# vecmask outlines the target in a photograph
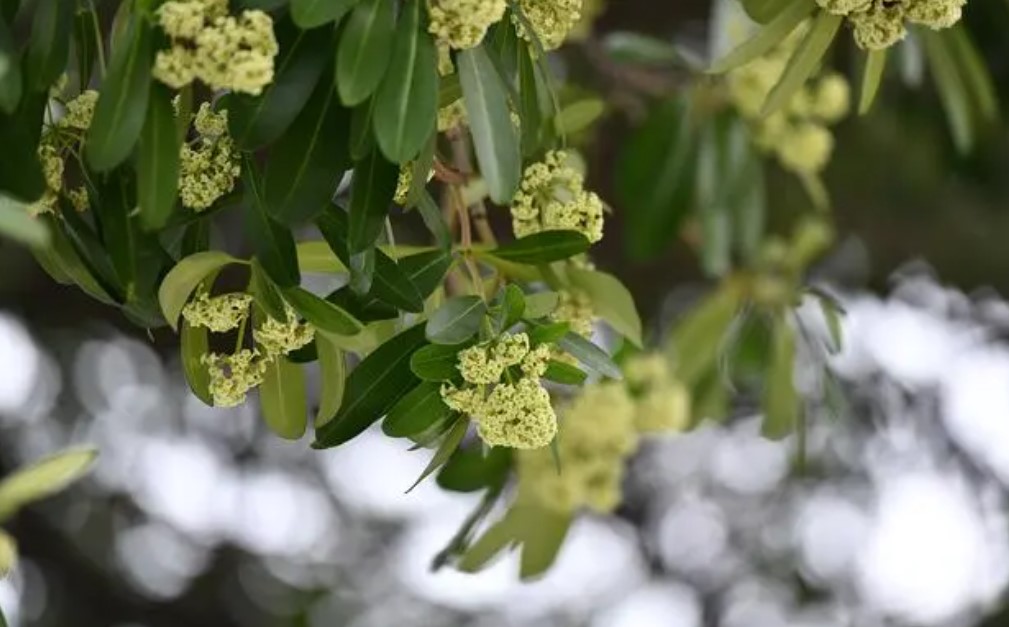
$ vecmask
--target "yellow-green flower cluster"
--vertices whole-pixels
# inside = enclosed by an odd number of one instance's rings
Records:
[[[157,9],[158,22],[171,40],[171,48],[158,52],[153,71],[154,77],[171,87],[178,89],[198,79],[215,90],[226,90],[257,95],[274,79],[274,59],[278,52],[278,45],[273,30],[273,22],[268,14],[259,10],[246,10],[236,17],[228,14],[227,0],[168,0]]]
[[[591,337],[596,317],[594,307],[588,294],[582,290],[572,288],[558,291],[558,305],[551,314],[551,319],[557,322],[565,322],[569,324],[570,330],[585,337]]]
[[[313,340],[315,331],[311,324],[299,322],[297,315],[290,306],[286,306],[286,321],[280,321],[268,316],[261,326],[253,331],[253,336],[255,340],[268,356],[287,355],[307,345]]]
[[[635,401],[635,415],[634,420],[637,430],[642,433],[652,433],[684,430],[689,425],[690,415],[690,392],[684,384],[675,378],[667,360],[662,354],[649,354],[632,357],[624,366],[624,371],[626,383]]]
[[[27,206],[27,210],[30,215],[37,216],[42,214],[55,212],[59,199],[59,195],[63,185],[64,162],[58,150],[51,142],[47,141],[48,137],[44,137],[37,150],[41,165],[46,187],[41,198]]]
[[[827,126],[836,123],[848,113],[850,105],[850,89],[845,77],[835,73],[829,73],[807,83],[780,109],[768,115],[761,115],[764,102],[783,72],[804,28],[800,28],[781,45],[766,55],[729,73],[727,77],[729,96],[736,108],[752,127],[754,140],[761,150],[775,155],[784,168],[801,175],[820,173],[828,163],[833,150],[834,140]]]
[[[240,156],[227,132],[227,111],[214,112],[208,103],[202,103],[195,117],[194,126],[199,135],[191,144],[184,145],[181,149],[179,187],[180,197],[184,206],[199,211],[207,209],[218,199],[233,190],[236,178],[241,174]]]
[[[200,289],[192,300],[187,303],[183,309],[182,314],[186,321],[192,326],[205,328],[216,333],[223,333],[238,328],[243,321],[247,318],[252,299],[250,295],[242,293],[231,293],[212,297],[206,289]]]
[[[207,367],[210,378],[209,388],[216,407],[232,407],[240,405],[245,402],[248,392],[262,383],[268,363],[257,350],[243,349],[233,354],[208,353],[201,357],[201,363]]]
[[[556,49],[564,42],[568,35],[581,20],[583,0],[520,0],[519,5],[521,9],[544,49],[549,50]],[[513,16],[516,30],[520,37],[529,40],[533,40],[519,16]]]
[[[562,412],[557,445],[560,468],[559,470],[550,450],[521,451],[517,458],[518,500],[556,511],[569,512],[585,507],[601,513],[611,512],[620,502],[625,462],[639,444],[634,422],[635,410],[633,401],[619,382],[608,381],[587,386]]]
[[[482,42],[489,27],[503,18],[507,5],[506,0],[428,0],[429,31],[438,42],[454,49],[466,49],[475,47]]]
[[[544,344],[531,349],[526,333],[506,334],[493,341],[475,346],[460,352],[457,366],[465,384],[459,387],[446,383],[441,390],[442,398],[450,408],[471,416],[477,424],[479,437],[488,445],[525,449],[536,449],[549,445],[557,432],[557,421],[550,396],[539,380],[546,370],[550,357],[550,348]],[[517,368],[518,372],[509,374],[511,368]]]
[[[445,132],[461,126],[468,125],[468,118],[463,99],[461,98],[452,103],[439,109],[437,127],[439,132]]]
[[[98,92],[94,90],[86,90],[70,101],[66,103],[65,112],[63,116],[58,122],[58,126],[80,130],[86,130],[90,127],[98,97]]]
[[[887,48],[903,40],[907,32],[906,23],[919,24],[935,30],[951,27],[961,19],[966,0],[816,0],[819,6],[832,14],[845,16],[853,28],[855,41],[861,48],[869,50],[878,50]]]
[[[582,174],[567,164],[568,155],[562,151],[550,151],[542,162],[532,164],[525,170],[519,191],[515,195],[511,209],[514,233],[518,238],[548,230],[574,230],[582,233],[591,242],[596,243],[603,237],[603,203],[597,195],[584,189],[584,178]]]
[[[409,199],[409,195],[413,182],[413,172],[414,162],[411,161],[401,166],[397,183],[397,187],[394,196],[394,203],[398,205],[405,206]],[[434,175],[433,169],[428,176],[428,182],[432,179]]]

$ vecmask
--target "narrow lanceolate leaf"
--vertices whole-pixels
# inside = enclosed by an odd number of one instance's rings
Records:
[[[587,251],[590,245],[588,239],[580,233],[573,231],[546,231],[515,240],[497,248],[490,253],[495,257],[508,261],[527,264],[543,264],[563,260]]]
[[[267,366],[263,382],[259,388],[260,404],[264,419],[269,428],[282,438],[296,440],[305,433],[307,422],[306,389],[304,373],[300,366],[291,362],[284,357],[276,357]]]
[[[437,204],[431,196],[426,190],[421,190],[417,206],[427,229],[433,235],[438,246],[447,251],[451,250],[452,244],[452,236],[443,214]]]
[[[338,306],[299,287],[292,287],[284,291],[284,297],[298,313],[314,326],[322,331],[336,335],[345,336],[354,335],[362,331],[363,325],[347,312]]]
[[[388,162],[378,151],[374,151],[355,166],[350,205],[348,247],[351,254],[359,253],[374,245],[382,230],[395,193],[399,169],[395,164]]]
[[[45,184],[39,159],[35,156],[39,137],[35,131],[41,128],[44,104],[39,98],[38,107],[28,101],[32,99],[26,94],[21,99],[19,110],[12,115],[0,115],[0,146],[4,146],[0,153],[0,191],[19,201],[30,203],[38,200],[45,190]],[[28,115],[39,121],[31,127],[26,126],[23,119]]]
[[[790,59],[778,81],[770,92],[762,109],[762,115],[767,115],[781,108],[809,78],[815,72],[838,31],[843,20],[843,16],[832,14],[826,11],[819,11],[813,19],[808,32]],[[813,6],[813,3],[796,3],[805,6]]]
[[[75,4],[74,0],[51,0],[37,4],[25,61],[25,76],[29,83],[28,88],[38,92],[44,92],[53,84],[66,69],[72,32]]]
[[[516,516],[520,517],[519,526],[524,530],[520,564],[520,578],[524,581],[534,579],[544,574],[555,561],[569,529],[572,519],[572,514],[568,512],[560,512],[538,507],[526,506],[516,509]]]
[[[638,347],[642,347],[642,324],[631,294],[623,284],[614,276],[600,272],[573,268],[568,270],[568,276],[573,285],[587,293],[592,302],[595,313],[618,332]]]
[[[722,73],[744,65],[767,53],[793,32],[797,26],[818,8],[814,2],[800,1],[795,1],[786,9],[782,11],[756,34],[751,38],[733,50],[723,58],[713,64],[709,71],[713,73]],[[825,11],[820,13],[829,15]]]
[[[36,462],[15,472],[0,482],[0,521],[7,518],[26,504],[52,496],[80,478],[90,470],[98,453],[94,448],[81,448],[67,450]]]
[[[785,317],[775,320],[772,353],[765,383],[764,407],[765,415],[762,431],[763,436],[773,439],[779,439],[787,436],[795,429],[800,409],[800,401],[794,385],[794,370],[796,354],[796,342],[795,331]]]
[[[419,350],[412,356],[410,364],[413,372],[417,377],[425,381],[440,382],[447,381],[459,376],[458,363],[458,353],[470,344],[460,344],[458,345],[429,345]]]
[[[250,273],[249,292],[253,297],[256,304],[262,309],[265,314],[278,321],[287,321],[285,302],[278,289],[266,274],[258,260],[252,259],[250,265]]]
[[[209,276],[219,271],[227,265],[241,261],[225,253],[218,251],[206,251],[189,256],[182,260],[170,271],[161,284],[158,295],[159,302],[165,319],[172,328],[176,330],[179,317],[183,308],[198,285]]]
[[[78,85],[81,91],[88,87],[97,59],[98,37],[94,28],[94,10],[80,10],[75,13],[73,29],[73,57],[76,62]]]
[[[874,101],[884,73],[886,63],[887,49],[868,51],[865,62],[859,98],[858,112],[861,116],[867,113]]]
[[[280,48],[274,81],[258,96],[235,94],[229,96],[229,130],[237,145],[244,150],[252,150],[273,142],[281,136],[299,114],[312,93],[331,56],[333,31],[327,28],[300,30],[287,20],[278,23],[276,30]]]
[[[392,55],[395,31],[394,3],[383,0],[361,0],[348,19],[338,46],[336,60],[336,86],[342,102],[348,106],[355,106],[361,103],[376,90],[386,72]]]
[[[299,28],[307,30],[321,26],[330,22],[340,20],[359,0],[291,0],[290,5],[291,16],[294,22]]]
[[[945,41],[955,62],[958,73],[961,77],[981,118],[987,121],[994,121],[998,119],[999,111],[998,97],[992,75],[967,29],[962,22],[949,29]]]
[[[440,250],[420,253],[402,258],[398,261],[399,268],[403,271],[424,299],[431,295],[442,283],[453,263],[453,256]]]
[[[803,2],[805,0],[742,0],[742,5],[748,16],[756,22],[760,24],[765,24],[769,22],[794,3]]]
[[[0,195],[0,237],[11,239],[30,246],[43,247],[48,245],[50,238],[48,229],[44,223],[29,215],[24,204],[5,196]]]
[[[420,384],[398,402],[392,409],[383,422],[382,427],[383,432],[390,437],[401,438],[414,436],[424,432],[434,425],[444,420],[454,412],[443,401],[440,393],[441,384],[433,382],[426,382]]]
[[[520,541],[522,529],[519,520],[514,514],[514,508],[507,512],[502,519],[487,529],[466,551],[457,565],[458,569],[463,572],[474,573],[479,571],[485,566],[497,555],[508,547]]]
[[[209,346],[208,329],[201,327],[192,327],[184,320],[181,325],[180,336],[180,355],[185,379],[192,393],[207,406],[213,406],[213,398],[209,390],[210,378],[208,368],[202,363],[201,358],[209,352]]]
[[[487,312],[486,305],[482,299],[476,296],[463,296],[450,299],[431,315],[426,326],[426,335],[428,340],[435,344],[448,345],[460,344],[468,340],[479,332],[482,321]]]
[[[141,223],[148,230],[158,229],[165,225],[175,204],[178,186],[181,139],[176,131],[175,118],[171,102],[172,94],[167,87],[155,82],[151,86],[147,115],[140,138],[137,178],[137,192]]]
[[[557,341],[557,346],[576,359],[583,365],[591,370],[609,378],[618,380],[622,378],[622,374],[619,368],[605,351],[587,339],[576,333],[570,331]]]
[[[481,174],[486,182],[491,199],[499,205],[509,205],[521,181],[521,158],[519,142],[515,128],[512,122],[507,90],[487,53],[482,46],[460,51],[456,58],[464,97],[464,101]]]
[[[405,5],[397,29],[390,65],[377,91],[373,124],[378,145],[389,160],[399,164],[409,161],[417,155],[435,128],[438,100],[437,52],[431,35],[427,33],[422,21],[423,3],[412,2]]]
[[[7,114],[11,114],[17,109],[22,93],[22,77],[20,57],[16,44],[6,22],[0,16],[0,110]]]
[[[315,427],[319,428],[331,421],[336,415],[343,401],[346,386],[347,370],[346,358],[336,339],[325,332],[317,330],[315,336],[320,373],[320,383],[321,389],[319,406],[315,420]]]
[[[707,298],[686,315],[675,327],[670,337],[669,351],[670,357],[676,364],[676,375],[688,387],[696,384],[715,367],[718,358],[722,352],[724,337],[738,314],[742,302],[740,291],[729,283]]]
[[[340,445],[357,436],[382,417],[404,396],[420,382],[410,370],[410,356],[427,343],[424,336],[424,325],[416,325],[389,340],[370,353],[348,377],[344,401],[336,418],[317,430],[313,448],[328,448]]]
[[[267,212],[281,224],[296,225],[312,218],[329,204],[346,168],[350,165],[348,147],[350,111],[339,105],[330,80],[322,79],[306,106],[284,134],[271,149],[264,180],[264,191]]]
[[[423,311],[424,297],[402,269],[399,264],[381,251],[376,251],[375,273],[371,293],[376,299],[405,311],[419,313]]]
[[[369,99],[354,107],[351,118],[349,149],[351,157],[355,162],[363,160],[374,148],[375,142],[373,128],[373,115],[374,99]]]
[[[466,435],[469,424],[469,419],[465,417],[460,417],[456,421],[449,432],[445,436],[441,444],[424,470],[407,492],[411,491],[415,488],[425,479],[444,465],[458,448]]]
[[[107,74],[102,86],[85,143],[85,150],[90,166],[100,172],[108,171],[123,162],[130,154],[140,137],[147,112],[153,59],[151,27],[138,15],[119,46],[114,49]]]
[[[548,380],[567,385],[581,385],[587,378],[587,374],[577,367],[561,361],[551,360],[543,377]]]
[[[245,188],[246,208],[244,225],[247,234],[256,251],[256,257],[269,277],[282,289],[300,285],[300,271],[298,265],[297,252],[292,233],[274,221],[266,214],[258,177],[253,161],[249,158],[244,165],[242,174]]]

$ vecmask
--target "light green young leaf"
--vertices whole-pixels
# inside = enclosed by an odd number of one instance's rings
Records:
[[[209,390],[210,378],[208,367],[201,362],[201,358],[209,352],[208,329],[201,327],[192,327],[183,319],[180,330],[180,354],[184,376],[189,387],[193,394],[207,406],[213,406],[213,398]]]
[[[263,382],[259,388],[260,406],[266,423],[279,437],[291,440],[297,440],[305,433],[307,424],[306,388],[304,373],[301,366],[293,363],[284,357],[279,356],[268,363]]]
[[[761,434],[771,439],[781,439],[793,432],[798,422],[800,407],[800,400],[794,385],[794,373],[796,354],[796,342],[795,331],[784,316],[775,320],[771,360],[767,373],[765,385],[764,404],[765,416]]]
[[[338,341],[325,332],[317,330],[315,336],[320,369],[321,387],[321,396],[318,411],[314,423],[316,428],[322,427],[336,416],[342,403],[346,387],[347,369],[346,360],[343,350],[338,346]]]
[[[517,523],[523,530],[523,538],[520,565],[520,578],[524,581],[532,580],[544,574],[555,561],[572,522],[572,515],[531,506],[516,507],[513,512],[518,519]]]
[[[97,451],[93,448],[77,448],[67,450],[35,462],[28,466],[18,470],[0,482],[0,520],[6,519],[24,506],[32,502],[44,499],[62,490],[88,472],[97,456]]]
[[[169,273],[163,281],[159,289],[158,296],[161,309],[166,321],[173,329],[177,329],[178,320],[183,308],[196,288],[205,278],[230,264],[241,263],[246,263],[221,251],[205,251],[182,259]]]
[[[762,108],[762,115],[767,115],[779,109],[787,103],[797,91],[817,69],[840,27],[844,18],[821,10],[814,17],[808,32],[790,59],[778,81],[769,94]],[[799,6],[812,6],[813,3],[799,2]]]
[[[588,294],[596,314],[623,336],[640,348],[642,344],[642,324],[632,296],[626,287],[614,276],[602,272],[572,268],[566,273],[572,285]]]
[[[723,73],[744,65],[764,55],[776,46],[790,34],[812,13],[817,9],[817,5],[813,2],[806,0],[792,2],[788,8],[780,13],[754,36],[734,49],[726,56],[713,64],[708,71],[712,73]]]
[[[886,64],[887,49],[869,51],[866,56],[859,99],[858,110],[859,115],[866,115],[874,101],[883,77]]]
[[[668,349],[670,356],[676,364],[676,376],[689,387],[693,387],[714,368],[720,355],[724,337],[742,305],[740,294],[737,288],[731,284],[725,284],[716,292],[704,300],[684,317],[676,326],[671,334]]]
[[[49,230],[44,222],[39,221],[28,214],[24,204],[4,195],[0,195],[0,235],[27,245],[37,247],[44,247],[49,244],[50,236]]]

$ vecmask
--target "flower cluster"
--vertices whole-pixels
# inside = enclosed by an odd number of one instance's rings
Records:
[[[549,151],[542,162],[532,164],[525,170],[519,191],[515,195],[511,209],[514,232],[517,238],[548,230],[574,230],[582,233],[591,242],[596,243],[603,237],[603,203],[597,195],[584,189],[584,176],[567,163],[568,155],[562,151]]]
[[[861,48],[869,50],[878,50],[887,48],[903,40],[907,32],[906,23],[918,24],[937,30],[947,28],[960,21],[966,0],[815,0],[821,8],[833,14],[845,16],[853,28],[855,41]]]
[[[439,43],[453,49],[465,49],[472,48],[480,44],[484,38],[489,27],[503,18],[507,5],[506,0],[428,0],[429,30]]]
[[[158,52],[153,71],[154,77],[171,87],[178,89],[198,79],[215,90],[225,90],[257,95],[274,79],[274,59],[279,49],[273,30],[273,22],[268,14],[259,10],[245,10],[237,17],[228,14],[227,0],[168,0],[157,9],[158,22],[171,40],[171,48]]]
[[[445,132],[468,124],[468,118],[463,99],[461,98],[439,109],[438,116],[437,127],[439,132]]]
[[[215,407],[234,407],[245,402],[248,392],[262,383],[267,368],[273,360],[306,346],[314,337],[314,328],[307,323],[301,323],[293,309],[286,305],[285,320],[281,321],[267,317],[259,327],[253,330],[253,337],[257,346],[253,349],[243,348],[231,354],[208,353],[201,356],[201,363],[207,368],[210,380],[209,388]],[[190,326],[206,328],[214,333],[223,333],[237,329],[243,335],[253,298],[246,293],[231,293],[212,297],[206,289],[199,289],[194,298],[183,308],[182,316]]]
[[[457,367],[464,382],[460,387],[449,383],[442,386],[441,394],[444,401],[452,409],[469,415],[476,421],[481,439],[488,445],[526,449],[542,448],[550,444],[557,432],[557,420],[549,394],[540,381],[550,359],[550,346],[542,345],[532,348],[526,333],[505,334],[493,341],[468,348],[459,353]]]
[[[64,114],[55,124],[45,129],[37,150],[47,188],[40,199],[28,205],[27,210],[30,215],[36,216],[56,210],[63,187],[65,164],[61,148],[61,139],[68,137],[74,142],[79,141],[78,131],[86,131],[90,126],[98,96],[98,91],[86,90],[66,103]],[[81,186],[71,190],[67,194],[76,210],[82,212],[88,208],[89,204],[86,188]]]
[[[214,202],[234,188],[235,180],[241,173],[239,152],[235,149],[233,140],[227,133],[227,111],[214,112],[205,101],[197,112],[193,125],[199,135],[193,142],[182,147],[180,155],[180,167],[179,190],[182,203],[185,207],[200,211],[209,208]]]
[[[95,108],[98,98],[98,92],[94,90],[86,90],[73,99],[66,103],[64,115],[58,122],[59,127],[74,129],[83,131],[89,128],[93,117]]]
[[[545,51],[552,50],[561,46],[569,34],[581,20],[583,0],[520,0],[519,5],[525,17]],[[523,21],[517,16],[513,16],[516,30],[520,37],[529,40],[533,40]]]
[[[848,83],[841,74],[829,73],[807,83],[780,109],[768,115],[761,115],[763,104],[784,70],[804,29],[798,29],[785,42],[767,55],[729,73],[727,78],[729,97],[739,112],[753,128],[753,136],[758,148],[765,152],[774,154],[783,167],[798,174],[818,174],[827,164],[833,151],[834,139],[827,127],[847,115],[850,105],[850,91]]]
[[[687,427],[690,419],[690,392],[684,384],[675,378],[667,358],[660,354],[649,354],[632,357],[624,366],[626,384],[635,401],[635,415],[634,420],[637,430],[642,433],[653,433],[669,431],[682,431]]]

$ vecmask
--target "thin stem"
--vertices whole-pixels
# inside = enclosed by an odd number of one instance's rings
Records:
[[[481,241],[492,246],[496,244],[496,237],[489,223],[486,205],[482,200],[478,200],[470,207],[468,212],[472,218],[472,222],[477,234]],[[469,149],[469,143],[466,136],[460,133],[453,137],[451,144],[454,161],[459,173],[466,179],[472,178],[473,170]]]
[[[242,318],[238,331],[234,352],[236,354],[241,351],[244,341],[246,331],[247,323],[249,316],[246,316]]]
[[[503,482],[499,485],[489,487],[478,507],[473,511],[450,541],[446,547],[436,555],[432,562],[431,568],[432,572],[436,572],[447,564],[455,556],[460,554],[466,547],[475,528],[490,512],[503,490]]]

